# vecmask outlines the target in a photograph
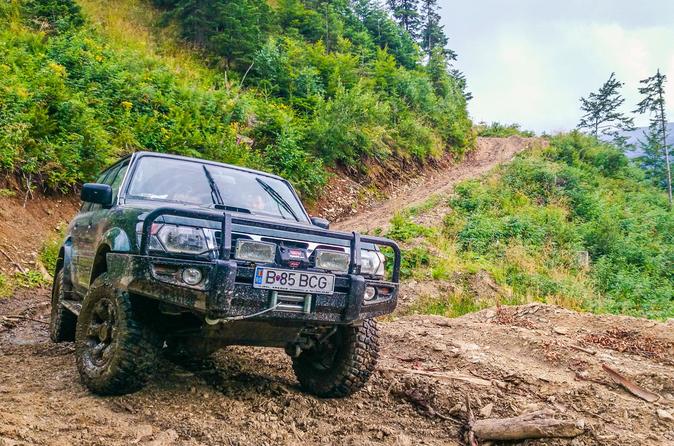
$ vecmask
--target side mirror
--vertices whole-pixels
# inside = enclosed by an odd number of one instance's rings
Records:
[[[316,226],[326,230],[330,228],[330,222],[326,219],[318,217],[311,217],[311,220],[312,224]]]
[[[112,205],[113,197],[113,192],[110,185],[94,183],[87,183],[83,185],[80,196],[82,201],[97,204],[104,206],[108,206]]]

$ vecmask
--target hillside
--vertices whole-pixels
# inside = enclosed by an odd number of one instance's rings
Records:
[[[326,7],[330,38],[322,39],[323,19],[313,2],[280,1],[271,8],[263,1],[245,3],[232,24],[222,10],[226,1],[211,1],[206,9],[193,10],[197,2],[155,2],[164,9],[155,9],[149,1],[127,0],[118,2],[29,0],[0,4],[0,87],[5,93],[0,101],[0,165],[10,189],[67,192],[88,179],[113,159],[138,149],[179,153],[265,169],[289,178],[306,199],[318,198],[330,177],[329,170],[370,183],[369,168],[396,171],[448,157],[456,157],[472,147],[474,139],[460,82],[449,73],[448,60],[440,53],[425,65],[420,50],[382,10],[369,8],[356,10],[340,2]],[[238,32],[219,32],[217,41],[209,27],[225,28],[263,16],[265,24],[252,36],[242,32],[256,27],[246,25]],[[370,21],[376,19],[381,27],[375,39]]]
[[[410,311],[455,316],[498,304],[519,304],[536,301],[560,305],[573,309],[665,319],[674,317],[674,215],[668,210],[665,193],[646,180],[642,171],[631,165],[619,150],[577,133],[553,137],[548,147],[527,151],[510,164],[502,166],[484,179],[468,181],[455,186],[453,195],[439,194],[406,209],[400,209],[386,233],[401,242],[406,249],[403,259],[409,288]],[[368,221],[368,215],[361,215],[360,221]],[[370,231],[379,232],[375,227],[369,226]]]

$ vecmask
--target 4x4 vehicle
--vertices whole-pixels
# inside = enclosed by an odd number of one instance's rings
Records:
[[[120,394],[139,390],[148,380],[160,353],[183,359],[204,358],[223,346],[235,344],[284,348],[292,358],[293,370],[304,389],[323,397],[347,396],[363,386],[374,369],[378,354],[377,316],[392,312],[396,306],[401,256],[396,243],[387,239],[329,230],[327,220],[310,218],[290,184],[277,176],[219,163],[163,154],[138,152],[117,162],[100,176],[96,183],[85,184],[80,192],[84,205],[70,225],[58,259],[52,293],[50,335],[53,342],[75,340],[77,368],[86,387],[99,394]],[[390,252],[394,263],[387,269],[380,245]]]

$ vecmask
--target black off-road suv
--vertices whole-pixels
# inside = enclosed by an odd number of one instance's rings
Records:
[[[164,353],[174,358],[202,358],[227,345],[237,344],[286,348],[299,382],[308,392],[327,397],[347,396],[363,386],[374,369],[378,354],[378,332],[374,317],[392,312],[396,306],[401,255],[393,240],[330,230],[327,220],[309,217],[290,184],[281,178],[261,172],[195,159],[140,151],[115,163],[94,183],[82,186],[83,207],[70,225],[58,259],[52,294],[50,336],[54,342],[75,340],[77,367],[85,385],[98,394],[122,394],[140,389],[150,377],[159,354]],[[378,247],[389,250],[392,264],[385,268],[385,257]]]

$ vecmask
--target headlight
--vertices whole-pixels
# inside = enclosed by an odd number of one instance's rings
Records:
[[[156,236],[159,241],[167,252],[198,255],[215,249],[215,241],[212,231],[194,227],[170,225],[163,225],[157,232]],[[151,241],[151,248],[153,247]]]
[[[385,258],[382,253],[377,251],[361,250],[361,274],[368,275],[378,277],[383,277],[385,270]]]
[[[270,263],[274,262],[276,255],[276,244],[272,243],[247,240],[237,240],[235,255],[236,259],[259,263]]]
[[[336,251],[319,249],[315,251],[316,255],[315,260],[315,267],[337,272],[348,272],[350,260],[350,256],[348,253]]]

